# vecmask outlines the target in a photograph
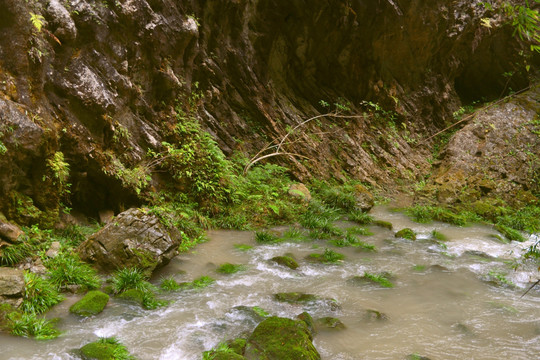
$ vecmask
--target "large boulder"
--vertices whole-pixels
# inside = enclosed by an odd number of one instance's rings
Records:
[[[7,303],[17,307],[21,303],[25,285],[24,278],[24,274],[22,270],[4,267],[0,267],[0,303]]]
[[[312,360],[321,359],[320,355],[312,343],[312,335],[304,321],[282,318],[273,316],[268,318],[259,324],[248,340],[244,355],[247,360]]]
[[[128,267],[136,267],[150,273],[156,269],[167,264],[176,254],[181,241],[180,232],[174,228],[168,228],[162,224],[156,216],[152,215],[141,209],[132,208],[120,214],[112,221],[99,231],[91,236],[78,247],[77,251],[83,260],[93,264],[98,268],[104,271],[111,271]]]

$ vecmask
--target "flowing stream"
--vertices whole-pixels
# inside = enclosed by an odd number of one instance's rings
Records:
[[[340,318],[347,328],[343,330],[321,330],[314,336],[314,343],[324,360],[374,359],[403,359],[410,354],[419,354],[434,359],[540,359],[540,290],[534,289],[524,297],[519,298],[537,275],[536,269],[522,266],[514,271],[511,265],[534,240],[534,236],[526,243],[502,244],[491,237],[496,231],[487,226],[457,227],[442,223],[416,224],[402,214],[390,212],[385,207],[377,207],[370,212],[375,218],[391,222],[395,231],[410,226],[420,238],[416,241],[394,238],[394,232],[377,226],[370,226],[373,236],[360,236],[361,240],[376,245],[378,252],[363,252],[354,247],[336,248],[323,241],[283,243],[271,245],[256,245],[252,232],[228,231],[209,231],[210,241],[199,245],[191,253],[178,256],[152,280],[158,284],[161,277],[173,276],[179,282],[190,281],[202,275],[208,275],[218,280],[207,288],[166,293],[159,296],[172,302],[168,306],[155,310],[144,310],[137,306],[112,298],[104,312],[95,317],[84,319],[68,314],[68,309],[79,297],[74,295],[52,310],[48,316],[62,318],[59,327],[64,333],[57,340],[37,341],[0,334],[0,359],[79,359],[72,351],[100,337],[115,336],[139,359],[200,359],[202,351],[210,349],[221,341],[250,333],[256,325],[246,314],[233,308],[241,305],[261,307],[271,314],[292,318],[306,310],[315,318],[330,316]],[[295,291],[308,293],[336,300],[341,306],[337,309],[325,303],[295,305],[276,302],[273,293]],[[395,276],[393,289],[372,285],[354,285],[348,280],[367,271],[372,273],[389,272]],[[340,264],[330,265],[310,263],[303,259],[312,252],[322,253],[326,247],[346,255],[346,259]],[[299,261],[300,267],[294,271],[268,261],[271,257],[292,253]],[[216,273],[216,266],[227,262],[247,265],[246,270],[229,276]],[[496,286],[485,281],[489,274],[504,274],[515,286]],[[428,240],[433,229],[449,237],[445,247]],[[383,321],[365,319],[366,310],[377,310],[389,318]],[[246,251],[237,250],[233,244],[248,244],[254,247]],[[343,222],[342,227],[352,226]]]

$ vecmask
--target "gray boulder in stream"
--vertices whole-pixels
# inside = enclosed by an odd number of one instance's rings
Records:
[[[166,228],[155,215],[148,214],[145,210],[132,208],[120,214],[112,221],[81,244],[77,250],[82,260],[92,263],[98,268],[105,271],[111,271],[127,267],[136,267],[148,273],[152,272],[157,268],[165,265],[177,254],[177,250],[181,240],[180,232],[174,228]]]

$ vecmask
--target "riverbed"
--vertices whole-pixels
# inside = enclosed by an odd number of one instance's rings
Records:
[[[536,238],[532,235],[528,242],[504,244],[492,237],[497,233],[491,226],[479,225],[459,227],[441,223],[419,224],[413,222],[404,215],[380,206],[370,212],[375,218],[393,223],[393,231],[379,226],[367,226],[373,235],[358,237],[363,241],[376,246],[377,252],[366,252],[354,247],[337,248],[322,240],[260,245],[255,242],[253,231],[208,231],[209,241],[199,245],[190,252],[180,255],[153,277],[152,282],[159,284],[161,278],[172,276],[179,282],[191,281],[203,275],[214,277],[216,282],[206,288],[163,293],[159,297],[171,301],[168,306],[154,310],[143,310],[139,306],[112,298],[104,312],[94,317],[82,319],[68,313],[68,308],[80,297],[73,295],[49,312],[48,317],[61,317],[59,328],[64,332],[59,338],[49,341],[38,341],[4,335],[0,335],[0,359],[79,359],[73,350],[100,337],[116,336],[138,359],[188,360],[200,359],[202,352],[225,340],[248,334],[257,324],[236,306],[259,306],[270,314],[292,318],[306,310],[315,318],[330,316],[341,319],[346,328],[342,330],[320,330],[314,337],[314,343],[323,359],[334,360],[373,359],[403,359],[410,354],[419,354],[434,359],[535,359],[540,357],[540,291],[535,289],[521,299],[528,286],[537,279],[538,273],[533,266],[522,265],[515,269],[516,261]],[[277,302],[272,295],[279,292],[303,292],[337,300],[338,307],[323,302],[302,305]],[[394,288],[384,288],[375,284],[357,285],[349,280],[366,272],[373,273],[390,272]],[[336,264],[320,264],[304,260],[311,253],[322,253],[325,247],[344,254],[346,259]],[[295,271],[268,260],[287,253],[294,255],[300,265]],[[245,265],[245,270],[231,275],[217,274],[216,267],[226,262]],[[413,229],[419,238],[415,241],[394,237],[395,231],[407,227]],[[385,320],[366,318],[366,310],[375,310],[385,315]],[[449,239],[443,242],[431,239],[433,229],[443,234]],[[250,250],[238,250],[237,244],[252,245]],[[355,224],[344,222],[337,224],[344,229]],[[490,281],[495,277],[502,281]]]

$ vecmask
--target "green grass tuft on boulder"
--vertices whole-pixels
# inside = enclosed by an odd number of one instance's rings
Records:
[[[77,315],[86,317],[96,315],[103,311],[109,300],[109,295],[97,290],[88,292],[84,297],[70,307],[69,311]]]
[[[395,236],[397,238],[401,238],[410,240],[415,241],[416,239],[416,235],[414,231],[412,229],[408,228],[404,228],[396,233]]]

